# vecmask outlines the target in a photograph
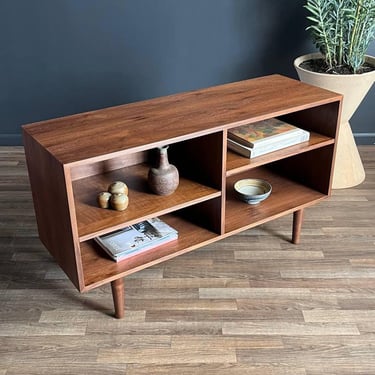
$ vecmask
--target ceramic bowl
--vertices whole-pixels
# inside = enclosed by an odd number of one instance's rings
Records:
[[[234,188],[239,199],[249,204],[257,204],[269,197],[270,193],[271,195],[272,188],[271,184],[264,180],[258,179],[243,179],[238,181],[234,184]]]

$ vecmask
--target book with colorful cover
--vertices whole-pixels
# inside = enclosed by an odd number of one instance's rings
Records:
[[[117,262],[150,250],[156,247],[174,240],[178,239],[178,232],[167,224],[158,218],[153,218],[148,220],[129,226],[117,231],[112,232],[108,234],[97,237],[94,239],[107,253],[111,258]]]
[[[302,141],[308,140],[309,136],[309,132],[279,119],[275,118],[265,120],[254,123],[247,124],[228,130],[228,137],[236,142],[241,144],[254,150],[259,147],[264,147],[265,144],[272,144],[291,138],[301,136]]]
[[[251,148],[253,147],[248,147],[229,138],[227,140],[227,145],[229,149],[239,154],[248,158],[252,158],[266,154],[275,151],[298,144],[309,140],[309,132],[302,134],[297,134],[292,137],[287,138],[279,140],[275,142],[264,143],[261,147]]]

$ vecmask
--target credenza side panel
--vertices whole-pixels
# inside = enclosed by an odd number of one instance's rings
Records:
[[[75,244],[67,194],[67,189],[63,165],[58,162],[46,149],[42,147],[24,130],[23,137],[27,164],[35,211],[36,218],[38,226],[39,236],[42,242],[76,287],[81,290],[83,286],[83,279],[79,265],[81,263],[76,255],[78,248],[78,243]]]

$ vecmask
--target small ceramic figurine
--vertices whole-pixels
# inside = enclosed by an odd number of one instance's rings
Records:
[[[108,192],[112,194],[116,194],[116,193],[128,195],[128,188],[126,184],[124,182],[120,181],[116,181],[112,183],[111,183],[108,188]]]
[[[127,195],[119,193],[116,193],[111,195],[110,202],[111,206],[114,210],[121,211],[125,210],[128,206],[129,202],[129,199]]]
[[[98,194],[97,199],[98,204],[100,208],[111,208],[118,211],[122,211],[126,209],[129,203],[128,192],[128,186],[124,182],[120,181],[115,181],[108,186],[108,191],[102,192]]]
[[[106,191],[107,192],[102,192],[98,194],[97,199],[98,204],[100,208],[109,208],[110,203],[110,199],[112,194]]]

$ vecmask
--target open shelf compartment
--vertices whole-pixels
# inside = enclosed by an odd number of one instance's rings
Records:
[[[260,167],[227,178],[226,205],[226,215],[225,233],[236,232],[261,224],[310,205],[319,201],[327,197],[327,195],[320,192],[279,174],[265,167]],[[246,178],[256,178],[268,181],[272,186],[272,194],[265,200],[256,205],[250,205],[238,199],[235,193],[233,186],[236,181]]]
[[[130,225],[151,217],[157,216],[214,198],[221,196],[221,191],[180,176],[180,182],[176,191],[172,194],[168,196],[160,196],[150,192],[147,185],[147,175],[149,166],[145,164],[139,164],[128,167],[115,170],[102,174],[96,175],[73,181],[73,188],[78,231],[80,242],[94,237],[120,228],[126,225]],[[99,208],[96,202],[96,197],[99,192],[107,190],[110,183],[117,180],[122,180],[129,186],[129,207],[124,211],[117,211]]]
[[[178,231],[178,239],[117,263],[111,259],[100,247],[94,240],[89,240],[81,243],[81,247],[82,265],[84,277],[85,291],[109,282],[121,276],[122,277],[153,265],[164,261],[193,250],[211,242],[219,238],[219,235],[176,214],[169,214],[159,217]]]
[[[271,162],[283,159],[283,158],[295,155],[329,145],[334,143],[334,138],[328,137],[314,132],[310,132],[310,137],[309,141],[304,142],[259,156],[251,159],[240,155],[228,149],[227,154],[226,174],[228,176],[263,165],[267,164]]]

